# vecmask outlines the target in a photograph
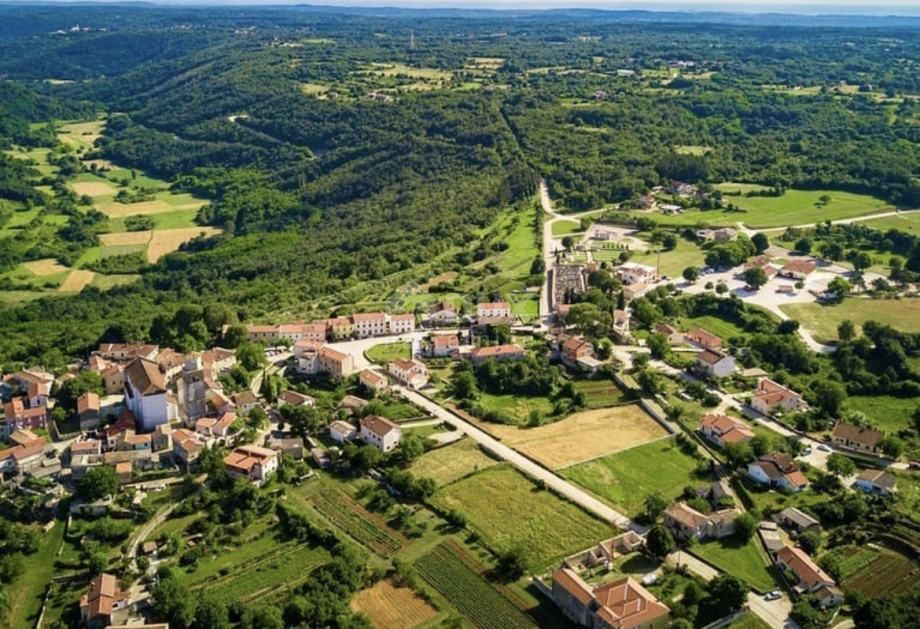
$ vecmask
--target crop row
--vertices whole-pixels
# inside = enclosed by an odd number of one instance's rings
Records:
[[[383,520],[369,512],[344,493],[336,491],[334,497],[325,492],[319,493],[312,497],[313,504],[321,514],[358,541],[384,557],[390,557],[402,548],[403,542],[399,534],[391,533],[389,528]]]
[[[218,600],[228,603],[237,601],[249,603],[263,593],[268,593],[302,580],[305,575],[323,563],[327,557],[324,552],[304,546],[282,557],[277,557],[254,568],[234,573],[231,578],[216,584],[208,585],[208,593]]]
[[[481,629],[531,628],[534,623],[508,598],[491,584],[473,568],[447,544],[441,544],[436,549],[420,558],[415,564],[416,569],[421,577],[448,599],[455,607]]]
[[[867,596],[874,596],[891,593],[891,594],[908,591],[914,586],[916,576],[911,574],[916,570],[911,561],[901,556],[885,554],[872,563],[872,570],[863,570],[845,582],[846,589],[859,591]]]
[[[879,556],[878,552],[874,550],[866,548],[862,548],[840,561],[839,566],[840,578],[845,579],[856,574],[866,567],[873,563]]]

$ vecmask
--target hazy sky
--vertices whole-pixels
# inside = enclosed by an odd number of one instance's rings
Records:
[[[755,6],[758,10],[775,10],[780,11],[795,7],[804,8],[840,9],[855,7],[878,9],[884,7],[915,8],[920,12],[920,0],[885,0],[875,3],[865,0],[658,0],[455,0],[168,0],[151,0],[165,4],[270,4],[299,4],[351,6],[446,7],[475,7],[528,9],[589,7],[594,8],[626,9],[644,8],[652,10],[677,9],[703,9],[717,7],[727,11],[736,8],[746,11]],[[56,0],[60,2],[78,2],[87,0]]]

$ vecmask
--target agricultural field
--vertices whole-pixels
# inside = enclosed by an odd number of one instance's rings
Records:
[[[351,607],[353,611],[363,613],[377,629],[388,629],[392,627],[404,627],[408,629],[422,625],[434,618],[439,612],[409,587],[396,584],[393,579],[382,579],[369,588],[358,592],[352,600]]]
[[[683,318],[677,320],[677,327],[681,330],[686,332],[699,327],[710,333],[718,336],[725,341],[737,336],[743,337],[749,334],[744,329],[731,322],[716,316],[710,316],[706,316]]]
[[[27,629],[35,626],[40,611],[45,588],[56,572],[55,557],[63,541],[65,525],[63,521],[57,521],[49,532],[42,535],[42,541],[37,552],[23,558],[21,569],[10,584],[5,585],[3,590],[7,603],[7,616],[10,622],[10,629]]]
[[[384,558],[392,557],[408,543],[403,535],[389,527],[381,517],[370,512],[340,489],[325,486],[310,493],[308,500],[317,511],[330,522],[360,543]]]
[[[478,444],[468,437],[451,445],[431,450],[412,463],[410,470],[416,477],[429,477],[436,481],[439,487],[449,484],[468,475],[498,464],[496,460],[483,453]]]
[[[558,421],[535,428],[521,428],[503,425],[490,425],[488,429],[504,443],[554,470],[568,467],[666,437],[667,431],[635,403],[613,407],[592,409],[578,412]]]
[[[759,547],[755,537],[744,543],[733,536],[725,539],[695,544],[690,548],[690,552],[723,571],[745,581],[755,590],[759,592],[765,592],[774,588],[776,583],[767,566],[766,560]]]
[[[903,212],[896,216],[891,216],[873,219],[862,222],[863,225],[882,231],[886,231],[889,229],[895,229],[909,233],[916,234],[920,233],[920,211],[914,211],[912,212]]]
[[[889,325],[905,332],[920,332],[920,298],[907,298],[883,301],[856,297],[844,299],[841,304],[829,304],[823,305],[815,303],[789,304],[781,306],[784,313],[797,320],[814,335],[819,342],[828,342],[837,340],[837,328],[841,322],[848,319],[859,327],[867,321],[872,320]]]
[[[415,562],[414,566],[419,575],[440,593],[475,625],[483,629],[508,629],[533,627],[534,623],[522,610],[514,595],[504,587],[490,583],[484,576],[484,567],[471,557],[454,542],[445,542]]]
[[[635,516],[641,512],[645,498],[652,493],[659,493],[669,500],[677,499],[686,485],[692,485],[712,480],[706,476],[700,476],[697,470],[697,459],[681,451],[674,439],[656,441],[563,470],[561,475],[583,487],[630,516]],[[654,462],[654,473],[650,475],[648,466],[650,461]]]
[[[511,394],[492,394],[480,391],[477,401],[485,410],[500,412],[512,418],[517,425],[526,422],[531,412],[535,411],[544,417],[552,414],[553,406],[549,398],[538,396],[527,396]]]
[[[849,409],[863,412],[873,425],[885,433],[894,433],[909,427],[911,415],[920,404],[916,398],[907,397],[903,398],[882,395],[878,396],[852,396],[847,399],[845,405]]]
[[[384,365],[399,359],[411,359],[410,352],[411,347],[409,342],[397,342],[375,345],[367,350],[367,357],[373,362]]]
[[[469,526],[492,548],[502,551],[517,547],[522,548],[528,565],[533,569],[543,569],[571,553],[584,548],[609,536],[609,526],[566,501],[545,490],[540,489],[524,476],[505,464],[491,467],[438,490],[433,497],[433,503],[443,510],[455,509],[465,514]]]
[[[573,381],[573,385],[576,391],[584,393],[587,399],[587,406],[589,409],[600,408],[622,403],[626,401],[624,394],[612,381],[604,379],[593,380],[582,379]]]
[[[841,586],[846,592],[855,591],[870,597],[891,593],[907,592],[915,588],[918,582],[918,565],[899,553],[873,544],[869,546],[849,546],[836,548],[828,553],[837,563],[840,575]]]

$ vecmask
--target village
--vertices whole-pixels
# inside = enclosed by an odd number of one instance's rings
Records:
[[[886,498],[897,494],[897,477],[885,468],[907,470],[908,464],[889,458],[879,431],[838,419],[822,437],[781,420],[810,408],[804,396],[761,368],[745,368],[725,339],[701,326],[643,322],[634,308],[636,300],[673,281],[648,264],[572,261],[551,237],[545,241],[547,283],[537,324],[523,323],[506,301],[482,302],[468,315],[447,301],[415,313],[361,312],[306,322],[225,326],[220,334],[231,346],[184,354],[167,347],[138,343],[104,343],[66,373],[50,374],[37,367],[4,375],[1,468],[8,493],[40,498],[34,508],[48,520],[66,503],[70,520],[129,517],[147,499],[221,470],[230,480],[268,487],[279,473],[303,483],[345,467],[384,485],[400,501],[419,489],[396,489],[389,467],[475,443],[489,463],[507,465],[610,527],[617,534],[558,562],[553,571],[533,576],[533,587],[577,626],[668,626],[672,610],[651,591],[675,567],[705,582],[732,575],[746,588],[729,614],[753,613],[769,626],[786,627],[794,601],[806,597],[816,614],[833,614],[846,599],[837,581],[813,557],[823,522],[805,510],[815,499],[782,499],[783,509],[763,509],[757,492],[808,497],[833,479],[843,490]],[[102,572],[84,585],[79,618],[90,628],[141,622],[150,612],[150,592],[143,582],[160,562],[171,563],[163,546],[170,538],[154,535],[177,504],[165,503],[126,549],[120,574]],[[615,453],[662,443],[675,441],[705,470],[699,488],[685,487],[677,499],[660,490],[630,498],[635,508],[610,499],[597,484],[568,473]],[[701,271],[766,308],[776,298],[757,295],[825,294],[832,270],[818,279],[819,260],[792,260],[778,266],[762,254],[737,269]],[[622,287],[617,306],[609,315],[611,343],[580,332],[595,325],[578,296],[610,280]],[[558,383],[544,390],[558,397],[549,413],[533,401],[524,415],[515,407],[485,409],[485,400],[534,399],[517,387],[543,373]],[[738,558],[720,562],[691,548],[739,539],[747,561],[765,563],[736,569]],[[661,561],[633,575],[612,568],[638,553]],[[530,444],[517,433],[546,431],[571,421],[573,431],[550,434],[545,444]],[[724,229],[697,234],[699,238],[731,243],[738,232]],[[575,427],[580,408],[606,410],[586,427]],[[763,269],[769,285],[755,289],[746,278],[748,269]],[[585,238],[608,240],[615,232],[596,224]],[[619,396],[613,405],[592,399],[601,389]],[[448,482],[460,484],[483,473],[476,467]],[[428,583],[454,604],[450,590],[431,577]],[[683,414],[681,403],[701,409],[697,422]],[[680,290],[698,295],[702,286],[688,280]],[[681,356],[683,369],[665,356]],[[639,425],[648,433],[630,438]]]

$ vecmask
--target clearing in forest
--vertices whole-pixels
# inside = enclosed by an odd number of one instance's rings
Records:
[[[94,279],[95,275],[93,272],[84,270],[73,270],[67,277],[61,285],[59,289],[60,292],[79,292]]]
[[[191,228],[164,230],[154,230],[150,243],[147,250],[147,257],[149,262],[155,262],[162,256],[177,250],[181,245],[199,236],[212,236],[222,233],[220,229],[212,227],[195,227]]]
[[[21,263],[21,266],[37,276],[47,276],[68,271],[68,267],[63,266],[55,258],[48,258]]]
[[[99,204],[97,208],[111,218],[118,218],[135,215],[147,215],[184,210],[192,212],[196,211],[206,204],[206,201],[194,199],[191,195],[176,195],[172,200],[174,204],[162,199],[126,204],[114,201]],[[186,198],[184,203],[177,202],[180,196]]]
[[[556,422],[535,428],[521,428],[505,425],[490,425],[486,428],[508,445],[552,469],[561,469],[656,440],[667,436],[668,432],[636,403],[618,406],[581,411]]]
[[[85,195],[93,198],[113,195],[117,193],[112,185],[106,182],[98,181],[77,181],[71,183],[71,187],[76,194],[81,196]]]
[[[152,235],[152,231],[136,231],[134,232],[125,232],[102,234],[99,237],[101,244],[107,247],[147,244],[150,240]]]
[[[437,611],[411,588],[395,584],[392,579],[382,579],[370,588],[358,592],[351,603],[352,610],[366,615],[373,626],[379,629],[387,629],[391,627],[414,627],[424,624],[436,615]]]

